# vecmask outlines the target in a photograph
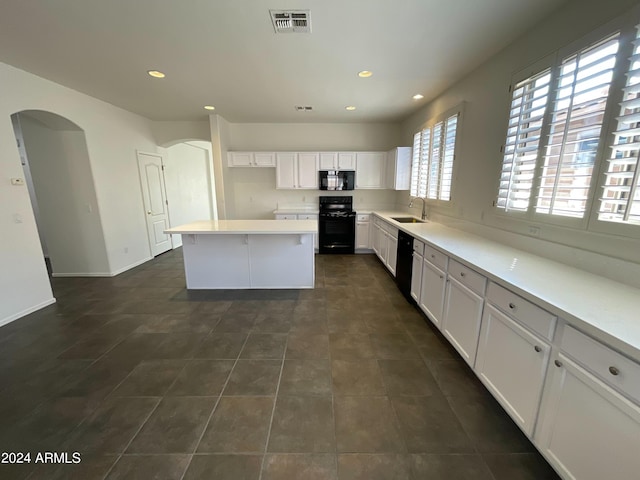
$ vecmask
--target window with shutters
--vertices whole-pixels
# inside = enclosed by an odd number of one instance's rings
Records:
[[[640,63],[640,26],[632,27],[628,22],[626,27],[582,48],[551,61],[512,86],[508,125],[502,160],[496,207],[502,211],[540,220],[592,229],[602,229],[595,226],[595,220],[640,225]],[[635,39],[631,45],[627,38]]]
[[[633,44],[633,54],[630,61],[619,114],[615,122],[616,126],[613,136],[613,143],[610,154],[607,159],[607,166],[598,215],[598,220],[605,221],[640,225],[640,167],[639,163],[640,147],[640,25],[636,30],[635,40]]]
[[[414,136],[411,177],[410,196],[419,197],[433,200],[450,201],[451,194],[457,132],[461,108],[457,108],[443,116],[432,125],[415,134]]]

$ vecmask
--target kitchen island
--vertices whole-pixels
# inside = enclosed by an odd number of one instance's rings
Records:
[[[167,229],[164,233],[182,235],[184,260],[187,289],[288,289],[313,288],[315,275],[314,252],[314,237],[318,231],[317,221],[311,220],[203,220]]]

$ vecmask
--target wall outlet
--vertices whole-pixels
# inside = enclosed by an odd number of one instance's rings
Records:
[[[529,234],[529,235],[537,237],[540,235],[540,227],[534,226],[529,226],[528,230]]]

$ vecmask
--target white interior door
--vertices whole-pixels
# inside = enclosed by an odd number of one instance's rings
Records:
[[[167,200],[164,180],[162,158],[160,155],[137,152],[140,177],[150,246],[152,255],[156,256],[171,249],[172,245],[170,236],[162,232],[169,227],[169,220]]]

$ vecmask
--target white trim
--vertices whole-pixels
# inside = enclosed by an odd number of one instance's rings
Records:
[[[155,257],[148,257],[128,265],[113,272],[79,272],[53,273],[52,277],[60,278],[77,277],[114,277],[118,275],[136,267],[153,259]]]
[[[54,303],[56,303],[56,298],[52,296],[52,298],[46,301],[31,307],[22,311],[0,320],[0,326],[5,325],[36,311],[41,309]]]

